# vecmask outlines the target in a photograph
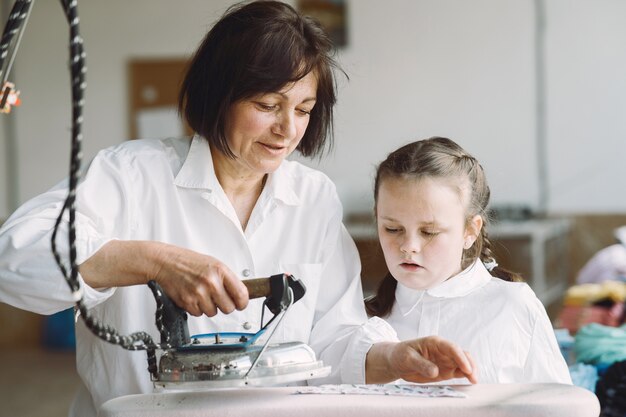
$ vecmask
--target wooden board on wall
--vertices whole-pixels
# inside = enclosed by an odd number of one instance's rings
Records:
[[[138,138],[137,116],[142,110],[171,107],[176,107],[178,103],[178,97],[180,88],[188,62],[188,58],[173,58],[169,59],[132,59],[128,65],[130,89],[130,106],[129,122],[130,138]],[[191,134],[191,130],[184,125],[185,133]]]

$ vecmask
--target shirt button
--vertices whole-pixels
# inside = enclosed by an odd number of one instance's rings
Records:
[[[206,192],[201,193],[201,197],[208,200],[210,197],[211,190],[209,190]]]
[[[242,271],[242,275],[245,277],[249,277],[250,275],[250,271],[249,269],[245,269]]]
[[[246,330],[250,330],[252,326],[251,325],[249,322],[244,322],[242,325],[242,327]]]

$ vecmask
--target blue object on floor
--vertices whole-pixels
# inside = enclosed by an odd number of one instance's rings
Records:
[[[569,371],[574,385],[584,388],[594,393],[598,378],[598,372],[595,366],[587,364],[581,363],[577,363],[569,366]]]
[[[554,331],[560,350],[568,366],[576,363],[575,359],[574,350],[574,337],[570,335],[569,330],[564,328],[558,328],[553,330]]]
[[[73,307],[49,316],[45,317],[42,339],[43,345],[46,348],[57,350],[75,350],[75,344],[74,311]]]

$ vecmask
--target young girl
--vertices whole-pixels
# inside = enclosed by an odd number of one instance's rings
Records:
[[[568,369],[561,354],[544,307],[527,284],[517,275],[498,267],[492,255],[485,227],[490,192],[483,169],[476,159],[451,140],[437,137],[405,145],[389,155],[379,166],[375,182],[375,211],[379,238],[389,272],[380,285],[375,296],[365,301],[368,314],[386,319],[401,340],[437,335],[456,343],[473,356],[478,367],[478,381],[484,383],[508,383],[555,382],[572,384]],[[463,378],[444,381],[449,384],[468,383]]]

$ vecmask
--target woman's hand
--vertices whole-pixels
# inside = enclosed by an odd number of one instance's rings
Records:
[[[177,248],[177,250],[164,250],[159,268],[154,274],[153,279],[159,284],[174,303],[194,316],[208,315],[213,316],[217,314],[218,310],[227,314],[236,310],[242,310],[248,305],[248,290],[238,277],[222,262],[212,257],[189,250]]]
[[[387,342],[374,344],[368,353],[366,361],[366,377],[367,383],[384,383],[399,379],[403,379],[410,382],[425,383],[441,381],[454,378],[466,378],[472,383],[476,383],[477,366],[469,353],[464,351],[458,346],[437,336],[428,337],[400,342]]]
[[[150,280],[155,280],[174,303],[194,316],[206,315],[213,316],[219,311],[230,313],[236,309],[241,310],[248,305],[248,291],[240,279],[224,264],[215,258],[169,244],[149,241],[122,241],[114,240],[109,242],[80,266],[80,273],[86,283],[94,288],[106,288],[145,284]]]

